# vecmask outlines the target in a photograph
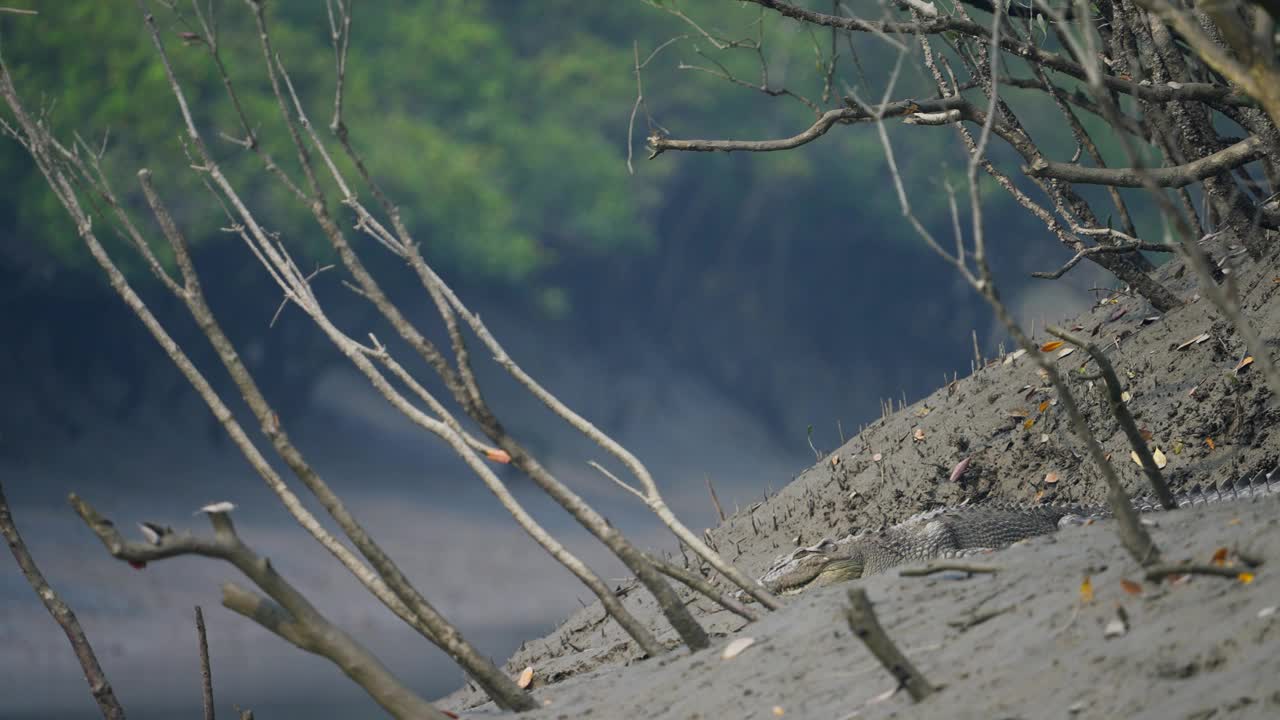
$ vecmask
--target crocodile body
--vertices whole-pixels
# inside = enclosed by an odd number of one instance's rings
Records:
[[[802,547],[779,557],[759,581],[772,592],[790,594],[811,587],[849,580],[881,572],[902,564],[942,558],[958,558],[998,549],[1029,538],[1054,532],[1063,527],[1108,517],[1111,513],[1106,506],[983,504],[943,508],[923,512],[882,531],[850,535],[838,540],[825,539],[812,546]],[[1272,494],[1280,494],[1280,467],[1269,472],[1210,488],[1195,487],[1175,498],[1179,507],[1226,501],[1253,499]],[[1142,497],[1132,500],[1137,512],[1149,512],[1163,509],[1153,498]]]

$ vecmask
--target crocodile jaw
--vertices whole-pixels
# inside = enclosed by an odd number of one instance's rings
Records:
[[[845,556],[834,556],[821,553],[813,553],[796,558],[789,563],[770,572],[762,581],[771,592],[786,595],[797,594],[805,589],[856,579],[862,576],[863,564],[860,558]]]

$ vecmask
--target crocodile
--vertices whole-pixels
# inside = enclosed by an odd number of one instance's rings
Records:
[[[846,581],[881,572],[906,563],[966,557],[1003,548],[1017,542],[1064,528],[1106,518],[1111,514],[1106,506],[1044,504],[1040,505],[993,503],[945,507],[922,512],[883,530],[853,534],[838,540],[824,539],[812,546],[800,547],[775,559],[774,564],[758,581],[771,592],[792,595],[808,588]],[[1280,466],[1270,471],[1204,488],[1197,485],[1174,498],[1179,508],[1224,501],[1247,500],[1280,493]],[[1133,506],[1140,514],[1164,509],[1148,495],[1132,499]]]

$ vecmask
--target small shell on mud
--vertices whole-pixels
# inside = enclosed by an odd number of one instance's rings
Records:
[[[735,657],[755,643],[755,638],[747,636],[734,639],[734,640],[727,644],[721,654],[722,660],[728,660]]]

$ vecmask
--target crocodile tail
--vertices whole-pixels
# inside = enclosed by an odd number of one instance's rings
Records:
[[[1275,494],[1280,494],[1280,465],[1269,471],[1260,471],[1255,475],[1225,481],[1219,484],[1194,484],[1187,491],[1177,494],[1174,499],[1179,508],[1197,506],[1214,503],[1256,499]],[[1157,499],[1149,495],[1133,498],[1133,505],[1140,513],[1160,511],[1164,509]]]

